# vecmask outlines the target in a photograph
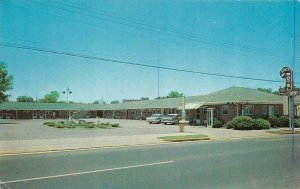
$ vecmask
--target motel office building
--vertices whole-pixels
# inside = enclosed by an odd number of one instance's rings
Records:
[[[139,101],[133,101],[115,104],[76,104],[58,103],[33,103],[11,102],[5,102],[0,104],[0,118],[5,119],[66,119],[69,111],[71,115],[75,112],[84,112],[84,117],[94,118],[98,117],[102,118],[123,119],[131,119],[138,120],[143,119],[155,113],[165,114],[178,113],[180,114],[182,110],[182,98],[168,98],[166,99],[147,100]],[[186,97],[185,98],[186,119],[189,120],[190,124],[198,125],[206,123],[208,112],[207,114],[208,109],[212,109],[214,118],[218,119],[225,123],[238,115],[247,115],[254,118],[273,116],[278,116],[287,114],[287,108],[284,97],[263,92],[253,89],[238,87],[232,87],[206,95]],[[295,104],[295,111],[297,115],[299,115],[300,105],[300,99],[296,97]]]

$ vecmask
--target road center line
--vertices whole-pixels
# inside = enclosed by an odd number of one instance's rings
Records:
[[[161,162],[145,164],[137,165],[123,167],[104,169],[102,169],[90,171],[80,172],[72,173],[57,175],[42,177],[30,178],[26,179],[14,180],[10,181],[6,181],[0,182],[0,187],[1,185],[2,184],[6,184],[23,182],[30,181],[40,180],[56,178],[63,177],[75,176],[80,175],[95,173],[111,171],[127,169],[143,167],[160,165],[165,164],[175,163],[173,162],[175,161],[168,161],[164,162]]]

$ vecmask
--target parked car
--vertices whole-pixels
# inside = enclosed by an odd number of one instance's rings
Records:
[[[161,123],[166,124],[164,125],[169,124],[178,124],[181,119],[182,119],[179,114],[169,114],[167,115],[162,117],[161,119]]]
[[[161,121],[161,119],[163,115],[161,114],[155,114],[151,115],[151,116],[146,118],[146,121],[150,123],[150,124],[155,123],[160,123]]]

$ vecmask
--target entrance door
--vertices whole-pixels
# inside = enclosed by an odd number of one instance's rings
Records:
[[[274,116],[274,106],[269,106],[269,116]]]
[[[6,111],[6,119],[10,119],[11,117],[11,112],[10,111]]]
[[[214,116],[214,108],[207,108],[207,127],[208,127],[212,128],[213,124]]]
[[[39,118],[42,119],[44,118],[44,111],[39,111]]]
[[[33,119],[36,119],[37,117],[37,111],[33,111]]]

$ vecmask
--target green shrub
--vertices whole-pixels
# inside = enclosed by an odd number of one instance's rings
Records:
[[[299,119],[295,119],[294,123],[294,127],[297,128],[299,128],[300,126],[300,119],[298,118]]]
[[[85,124],[84,127],[87,128],[96,128],[96,125],[94,124]]]
[[[289,127],[289,118],[286,116],[280,116],[279,119],[279,127]]]
[[[236,117],[232,120],[233,124],[233,128],[237,130],[249,130],[253,129],[253,119],[251,117],[245,116],[238,116]]]
[[[63,124],[55,124],[55,128],[64,128],[67,127]]]
[[[223,127],[223,125],[221,121],[216,119],[213,121],[213,128],[219,128]]]
[[[253,120],[253,129],[258,129],[256,130],[265,129],[270,129],[270,125],[271,125],[269,121],[259,118],[260,119],[257,119]]]
[[[113,127],[119,127],[119,123],[114,123],[116,124],[109,124]]]
[[[68,124],[67,126],[66,124],[66,128],[76,128],[76,126],[72,124]]]
[[[265,114],[260,117],[261,118],[263,119],[266,120],[270,117],[266,114]]]
[[[96,126],[99,128],[106,129],[108,128],[111,128],[113,126],[109,125],[100,124]]]
[[[46,122],[43,124],[50,127],[54,127],[55,125],[55,123],[51,122]]]
[[[269,123],[270,121],[271,127],[279,127],[280,125],[280,119],[279,118],[275,116],[272,116],[268,118]]]
[[[227,129],[232,129],[234,126],[233,121],[228,121],[225,126],[226,126]]]

